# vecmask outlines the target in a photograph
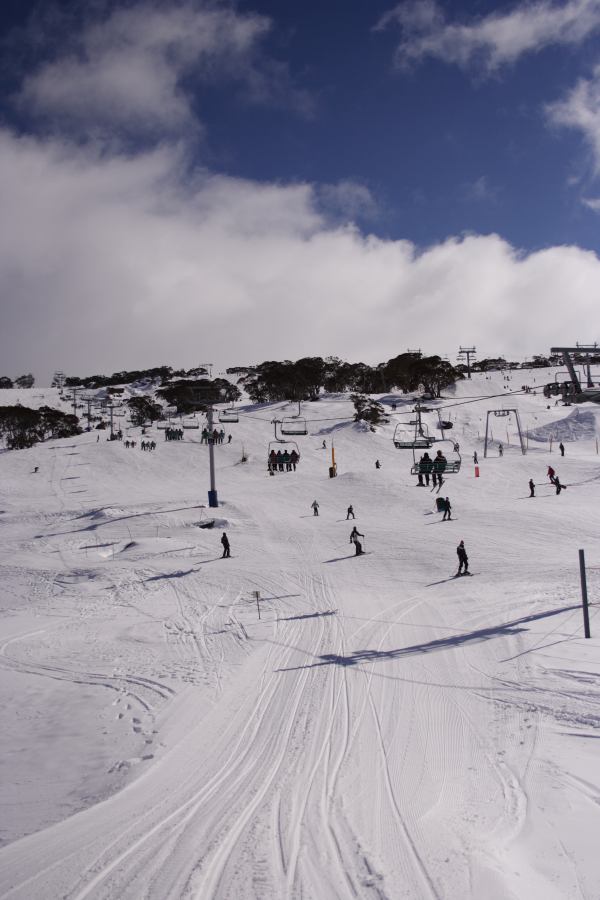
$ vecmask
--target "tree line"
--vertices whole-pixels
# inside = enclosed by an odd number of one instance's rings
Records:
[[[7,449],[25,449],[49,438],[60,438],[69,437],[81,433],[77,417],[49,407],[43,406],[38,409],[32,409],[18,405],[0,407],[0,437],[4,439]]]
[[[35,383],[35,377],[31,373],[25,374],[13,379],[7,376],[0,376],[0,388],[7,389],[12,389],[16,387],[23,388],[32,388]]]
[[[425,392],[434,397],[439,397],[442,390],[464,376],[460,369],[438,356],[425,356],[418,352],[405,352],[379,365],[371,366],[361,362],[355,363],[346,362],[336,357],[307,357],[294,361],[266,361],[254,367],[250,373],[242,377],[239,381],[254,402],[270,402],[286,400],[317,400],[322,389],[330,394],[350,392],[356,394],[384,393],[396,389],[406,393],[417,390],[421,384]]]

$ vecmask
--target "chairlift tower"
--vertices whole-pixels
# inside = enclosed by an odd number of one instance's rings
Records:
[[[476,347],[464,347],[460,346],[458,355],[459,359],[466,358],[467,372],[467,378],[471,380],[471,356],[474,356],[476,353]]]
[[[91,430],[91,407],[93,402],[95,398],[88,396],[82,398],[85,403],[87,403],[87,419],[88,423],[87,430],[89,433]]]
[[[506,417],[513,413],[516,419],[517,427],[521,449],[523,455],[526,455],[527,451],[522,432],[519,414],[518,410],[515,408],[510,408],[506,409],[487,410],[484,449],[484,458],[487,457],[488,440],[489,420],[491,414],[495,417]]]
[[[191,391],[196,402],[201,401],[201,397],[209,395],[211,399],[207,403],[203,401],[202,405],[206,407],[208,436],[209,464],[210,488],[208,492],[208,504],[210,508],[217,508],[219,505],[216,484],[214,456],[214,440],[213,436],[214,424],[213,416],[214,412],[213,404],[215,401],[215,392],[212,388],[193,387]],[[212,364],[200,364],[204,367],[208,366],[212,367]],[[225,389],[220,390],[221,395],[225,395]]]

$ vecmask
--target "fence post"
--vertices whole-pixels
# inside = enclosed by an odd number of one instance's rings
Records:
[[[580,579],[581,583],[582,604],[584,625],[584,635],[586,639],[591,637],[590,633],[589,614],[585,564],[584,550],[579,548]]]

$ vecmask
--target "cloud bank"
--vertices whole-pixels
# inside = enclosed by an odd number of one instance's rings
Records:
[[[561,339],[570,342],[599,331],[600,260],[577,247],[555,247],[524,255],[496,234],[454,236],[434,246],[420,249],[408,240],[388,240],[359,230],[354,219],[376,218],[376,204],[367,186],[346,180],[337,184],[263,183],[240,179],[200,165],[197,136],[204,78],[245,83],[248,101],[279,102],[282,96],[272,84],[273,72],[287,72],[277,83],[293,104],[295,89],[286,67],[268,58],[260,43],[272,24],[259,16],[241,16],[226,4],[206,5],[183,0],[164,7],[154,3],[136,3],[83,23],[61,56],[55,51],[27,74],[17,100],[39,126],[26,134],[0,127],[0,292],[3,307],[0,334],[1,374],[14,375],[31,370],[47,377],[57,368],[80,375],[161,364],[192,366],[209,359],[219,367],[255,363],[266,359],[335,354],[349,359],[377,363],[411,347],[453,356],[460,344],[477,343],[479,353],[521,355],[542,351]],[[191,71],[203,72],[192,96],[186,80]]]
[[[516,61],[525,54],[539,51],[550,45],[577,46],[600,29],[600,0],[569,0],[563,3],[543,1],[518,4],[507,12],[495,12],[470,22],[448,23],[441,5],[433,0],[416,0],[395,7],[382,17],[375,28],[380,30],[392,25],[400,26],[403,35],[396,52],[396,63],[401,66],[415,64],[428,57],[435,58],[465,68],[475,65],[491,72]]]
[[[0,210],[0,292],[9,301],[3,317],[2,358],[8,373],[41,364],[83,373],[162,363],[192,365],[205,358],[230,364],[331,353],[375,363],[416,344],[429,352],[453,353],[460,343],[473,342],[490,352],[527,353],[579,338],[582,320],[591,334],[600,324],[600,310],[591,300],[600,293],[600,262],[594,254],[572,247],[557,247],[523,256],[497,235],[455,237],[421,252],[409,241],[390,241],[360,233],[353,225],[332,224],[314,186],[261,184],[204,172],[189,181],[181,152],[169,146],[134,156],[103,156],[63,143],[18,138],[5,132],[0,135],[0,188],[4,201]]]

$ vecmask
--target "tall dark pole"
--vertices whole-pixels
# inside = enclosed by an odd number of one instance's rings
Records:
[[[207,409],[208,440],[209,454],[210,482],[210,489],[208,492],[208,499],[209,507],[218,507],[218,499],[215,480],[214,451],[213,424],[213,408],[210,404]]]
[[[462,345],[459,349],[459,357],[465,356],[467,361],[467,375],[468,379],[471,379],[471,372],[470,361],[471,355],[475,355],[476,351],[476,347],[471,347],[463,348]]]
[[[581,581],[582,604],[584,624],[584,635],[586,639],[591,637],[590,633],[589,614],[586,576],[584,550],[579,548],[580,579]]]

